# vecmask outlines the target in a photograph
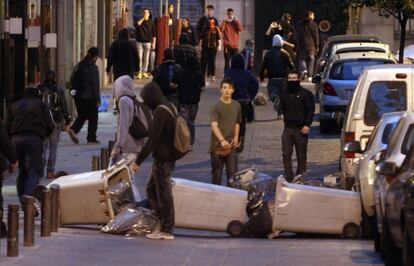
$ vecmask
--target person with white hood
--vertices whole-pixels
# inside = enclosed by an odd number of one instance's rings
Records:
[[[262,83],[265,77],[265,73],[267,73],[268,81],[267,87],[269,96],[274,106],[274,110],[278,112],[278,119],[282,118],[281,117],[281,112],[279,106],[280,99],[280,95],[285,89],[285,85],[287,76],[290,71],[296,69],[289,55],[289,53],[282,49],[284,42],[280,35],[276,34],[273,38],[272,43],[272,47],[266,54],[264,58],[262,67],[260,73],[260,79]]]
[[[117,139],[111,154],[111,164],[115,163],[123,158],[128,166],[136,160],[137,156],[141,151],[147,138],[145,137],[138,139],[134,138],[130,133],[131,129],[130,128],[133,122],[134,116],[137,117],[144,127],[143,128],[148,129],[152,120],[151,114],[147,107],[136,99],[132,78],[128,75],[123,75],[117,79],[114,83],[115,92],[114,92],[119,112],[118,114],[117,129]],[[137,202],[141,200],[139,193],[135,184],[134,175],[131,173],[133,194]]]

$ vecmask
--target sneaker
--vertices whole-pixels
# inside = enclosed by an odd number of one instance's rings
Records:
[[[96,140],[90,141],[88,139],[87,144],[95,145],[93,144],[99,144],[102,143],[98,140]]]
[[[150,239],[163,240],[174,240],[174,235],[170,234],[171,233],[162,232],[158,230],[155,231],[149,234],[146,234],[146,237]]]
[[[310,82],[312,82],[312,77],[308,77],[307,80]]]
[[[212,76],[211,79],[212,82],[215,82],[216,80],[215,76]]]
[[[137,76],[137,79],[142,79],[143,75],[142,72],[139,72]]]
[[[68,129],[68,131],[67,131],[73,143],[78,144],[79,144],[79,140],[76,135],[76,134],[72,129]]]
[[[142,72],[142,77],[143,79],[147,79],[151,76],[147,75],[149,74],[145,72],[143,74]]]
[[[308,73],[306,70],[302,73],[301,78],[301,80],[305,80],[307,77]]]
[[[46,178],[51,179],[57,178],[56,177],[53,171],[47,171],[47,175]]]

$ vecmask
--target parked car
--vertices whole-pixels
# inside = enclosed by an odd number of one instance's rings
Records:
[[[361,146],[361,150],[365,150],[367,142],[370,136],[372,131],[381,118],[384,113],[403,111],[410,110],[414,110],[413,93],[414,65],[401,65],[395,64],[393,65],[380,65],[367,67],[361,76],[360,76],[353,94],[351,102],[345,116],[341,138],[341,154],[340,163],[341,171],[348,177],[355,177],[355,164],[363,154],[356,152],[344,152],[343,148],[349,141],[358,141]]]
[[[331,55],[333,46],[337,44],[343,43],[366,42],[378,43],[382,43],[382,42],[379,38],[375,36],[365,35],[338,35],[328,38],[328,39],[321,52],[319,57],[316,61],[315,70],[314,74],[322,73],[327,60]]]
[[[402,251],[404,239],[404,221],[405,215],[403,206],[405,202],[405,194],[404,192],[407,182],[414,177],[414,148],[412,145],[407,152],[407,154],[403,163],[399,170],[394,162],[387,161],[381,166],[380,173],[386,176],[386,179],[389,184],[385,197],[385,209],[383,221],[383,256],[387,265],[402,265]],[[414,139],[414,127],[408,130],[404,137],[405,141],[410,142],[413,137]],[[402,148],[404,149],[408,146],[403,144]]]
[[[391,135],[404,112],[396,112],[384,114],[380,121],[374,129],[364,152],[362,150],[359,142],[355,141],[347,143],[344,148],[346,152],[358,152],[363,154],[359,161],[356,164],[355,189],[361,193],[362,211],[362,217],[363,219],[361,224],[363,236],[369,238],[379,235],[374,233],[377,225],[375,219],[375,208],[374,185],[377,174],[375,169],[379,161],[384,157],[389,141]],[[379,242],[376,242],[376,249],[379,250]]]
[[[358,80],[365,67],[375,65],[392,64],[396,63],[391,53],[368,51],[370,52],[359,52],[341,53],[333,55],[332,59],[321,76],[318,75],[313,78],[313,82],[319,86],[320,96],[319,94],[320,106],[320,133],[325,134],[333,129],[340,130],[342,126],[344,117]]]
[[[403,207],[404,218],[403,231],[404,242],[403,243],[403,265],[414,265],[414,176],[411,176],[405,184],[404,191],[404,195],[405,201]]]

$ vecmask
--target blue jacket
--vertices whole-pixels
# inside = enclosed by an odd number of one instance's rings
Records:
[[[258,91],[259,85],[258,81],[251,71],[244,69],[245,61],[244,57],[240,54],[236,54],[231,61],[231,68],[225,71],[225,78],[230,78],[234,85],[234,92],[232,96],[233,100],[248,99],[252,100],[256,95]]]

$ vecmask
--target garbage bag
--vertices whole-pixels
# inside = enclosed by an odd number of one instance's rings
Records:
[[[133,206],[131,207],[126,207],[121,210],[115,218],[110,220],[107,225],[101,228],[101,231],[105,233],[117,234],[140,235],[144,235],[148,233],[152,232],[155,227],[159,222],[158,218],[153,215],[151,211],[147,209],[142,207]]]
[[[111,200],[113,210],[115,215],[119,213],[120,212],[122,208],[129,204],[135,204],[135,201],[134,196],[132,190],[131,184],[128,182],[123,181],[118,183],[113,184],[109,184],[108,190],[109,196]]]
[[[247,213],[249,217],[248,221],[243,225],[242,236],[247,237],[265,238],[272,233],[273,223],[275,204],[275,193],[256,193],[252,194],[249,200],[247,208]]]
[[[232,176],[229,180],[229,186],[234,188],[247,191],[250,195],[252,193],[269,192],[275,192],[276,187],[277,179],[263,173],[257,172],[253,168],[249,168],[239,172]]]

